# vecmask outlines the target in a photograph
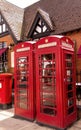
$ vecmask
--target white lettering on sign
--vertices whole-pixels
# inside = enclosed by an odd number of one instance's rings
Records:
[[[41,44],[43,45],[38,45],[38,48],[42,48],[55,46],[57,45],[57,42],[51,42],[53,43]]]
[[[0,83],[0,88],[2,88],[2,83]]]
[[[69,48],[73,48],[71,44],[64,42],[62,42],[62,46],[65,47]]]
[[[21,52],[30,50],[30,47],[24,47],[26,48],[21,48],[16,50],[16,52]]]

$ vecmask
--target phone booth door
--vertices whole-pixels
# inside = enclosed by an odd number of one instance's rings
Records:
[[[58,68],[57,67],[57,51],[56,47],[50,47],[46,48],[48,47],[42,49],[42,45],[39,45],[38,48],[39,48],[36,52],[36,87],[37,85],[36,89],[37,105],[37,114],[36,118],[37,122],[46,124],[54,126],[55,124],[55,126],[59,126],[59,118],[58,105],[57,101],[58,99],[57,95],[59,95],[58,87],[56,87],[56,84],[57,76],[56,72]],[[51,46],[50,42],[48,46]],[[54,46],[56,46],[55,44]]]
[[[30,46],[32,46],[31,44],[23,43],[18,43],[20,44],[16,46],[15,51],[15,114],[19,116],[24,117],[28,119],[33,120],[34,118],[34,108],[36,108],[32,105],[34,105],[33,86],[33,56],[32,49],[34,49]]]
[[[52,126],[62,129],[64,129],[72,123],[77,119],[76,108],[76,97],[75,78],[75,72],[74,53],[74,46],[73,42],[69,39],[65,37],[61,37],[49,36],[38,41],[36,45],[36,87],[37,105],[37,118],[36,116],[37,122],[38,122],[46,124]]]
[[[63,105],[64,103],[63,109],[64,107],[64,120],[63,124],[64,122],[63,127],[69,126],[67,125],[70,124],[74,121],[75,121],[77,116],[76,105],[76,88],[75,83],[76,85],[75,76],[75,65],[74,56],[74,52],[65,50],[64,49],[62,53],[63,57],[63,88],[64,100]]]

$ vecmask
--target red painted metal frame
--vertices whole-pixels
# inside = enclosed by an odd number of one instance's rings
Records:
[[[74,49],[74,45],[72,41],[68,38],[66,37],[51,36],[43,38],[36,43],[36,108],[37,114],[36,118],[37,122],[45,124],[56,127],[61,129],[65,129],[67,127],[77,119],[76,101],[76,95],[75,78],[75,68]],[[43,112],[41,112],[41,99],[40,90],[41,92],[40,84],[39,65],[39,56],[45,54],[51,54],[49,53],[54,53],[56,58],[55,57],[56,67],[56,100],[56,106],[57,104],[56,111],[57,111],[56,115],[53,116]],[[73,59],[73,65],[72,72],[73,70],[72,79],[73,79],[72,83],[73,87],[72,91],[73,93],[73,102],[74,100],[73,107],[74,109],[72,113],[71,114],[67,114],[68,109],[69,109],[67,105],[68,98],[67,93],[67,88],[66,90],[67,83],[64,81],[66,81],[65,76],[66,72],[65,71],[65,54],[72,55]]]
[[[21,117],[23,117],[30,120],[34,120],[35,116],[35,91],[34,84],[35,84],[33,80],[34,80],[34,68],[33,64],[34,60],[33,62],[34,58],[33,47],[34,47],[32,43],[31,45],[31,42],[22,42],[17,45],[16,46],[14,50],[15,54],[15,67],[14,71],[15,85],[15,115],[17,115]],[[26,82],[26,92],[28,95],[27,100],[28,100],[27,104],[28,106],[27,110],[25,107],[25,109],[18,106],[18,100],[19,102],[18,97],[18,92],[17,88],[18,90],[17,84],[18,86],[17,73],[17,59],[20,58],[23,57],[27,57],[29,59],[28,66],[29,64],[29,69],[27,68],[27,64],[26,66],[26,70],[28,69],[28,74],[26,72],[26,76],[27,78],[27,74],[29,79],[28,82],[27,84]],[[21,95],[21,99],[22,97],[24,95]],[[21,90],[22,91],[25,89]]]

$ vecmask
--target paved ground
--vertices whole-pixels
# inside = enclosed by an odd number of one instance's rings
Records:
[[[4,110],[0,110],[0,130],[56,130],[54,128],[50,128],[45,126],[41,126],[36,123],[35,121],[33,122],[28,121],[23,119],[15,118],[14,117],[14,109],[12,108],[13,109]],[[68,130],[81,130],[81,119],[77,121],[72,125],[72,126],[67,129]]]

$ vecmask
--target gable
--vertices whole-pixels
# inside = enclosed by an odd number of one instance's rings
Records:
[[[63,34],[67,32],[73,31],[81,28],[81,0],[60,0],[62,1],[58,0],[40,0],[40,1],[26,8],[25,9],[24,17],[23,28],[22,35],[21,35],[22,40],[27,40],[27,37],[30,30],[32,26],[32,21],[34,21],[36,12],[38,11],[35,11],[39,8],[40,8],[49,14],[50,18],[52,22],[53,29],[51,34]],[[44,20],[46,19],[44,16]],[[47,20],[46,22],[48,23]],[[42,12],[41,14],[43,14]],[[43,15],[42,16],[43,18]]]
[[[14,42],[17,43],[17,40],[13,33],[13,31],[10,27],[9,24],[4,17],[1,11],[0,13],[0,38],[4,37],[5,36],[10,34],[11,35]]]
[[[36,14],[36,16],[34,20],[32,25],[28,34],[28,37],[33,39],[38,38],[49,35],[51,30],[54,29],[52,27],[52,23],[48,14],[44,11],[40,9],[39,8]]]
[[[0,3],[0,11],[5,20],[6,24],[7,23],[9,31],[12,37],[15,42],[19,41],[21,37],[22,26],[24,11],[25,10],[21,8],[16,6],[17,5],[12,4],[5,0],[1,0]]]

